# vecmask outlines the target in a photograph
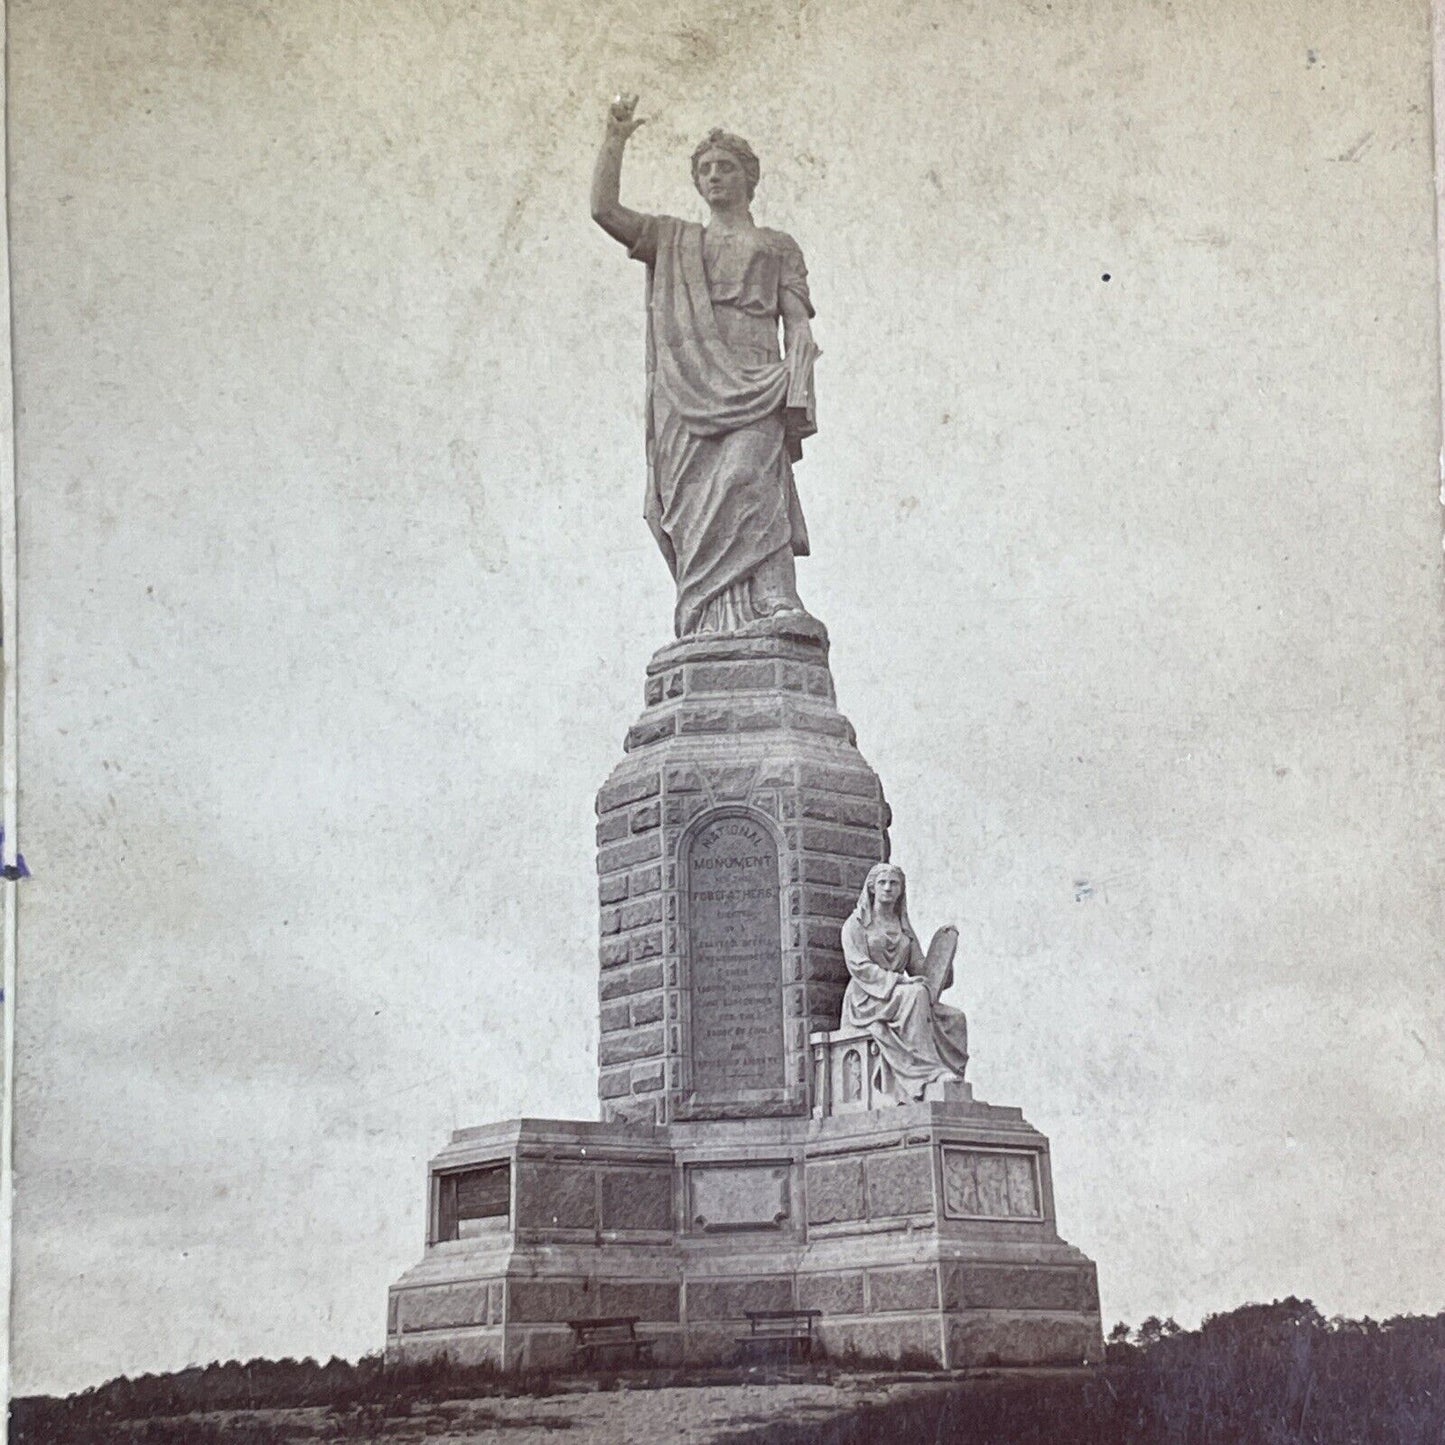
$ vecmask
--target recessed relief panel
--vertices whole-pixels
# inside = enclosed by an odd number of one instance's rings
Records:
[[[505,1231],[510,1225],[511,1191],[510,1162],[500,1162],[480,1167],[446,1172],[436,1176],[437,1204],[437,1241],[465,1239]]]
[[[687,846],[687,938],[689,954],[692,1085],[697,1096],[711,1097],[785,1088],[785,1074],[778,849],[768,828],[746,815],[726,815],[710,821],[693,834]]]
[[[966,1148],[944,1145],[942,1150],[944,1209],[946,1217],[961,1219],[1038,1220],[1042,1218],[1037,1155],[1032,1152]]]
[[[714,1232],[763,1229],[776,1230],[784,1226],[791,1213],[789,1181],[790,1169],[788,1161],[766,1161],[739,1165],[695,1165],[686,1169],[689,1232]]]

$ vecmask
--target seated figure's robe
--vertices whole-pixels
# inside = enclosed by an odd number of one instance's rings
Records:
[[[903,1099],[921,1099],[928,1084],[942,1079],[963,1078],[968,1058],[966,1015],[935,1000],[924,977],[926,958],[911,928],[901,927],[891,940],[879,920],[866,927],[856,912],[842,928],[842,947],[851,978],[842,1004],[841,1027],[867,1031],[878,1045],[883,1064],[883,1088]]]

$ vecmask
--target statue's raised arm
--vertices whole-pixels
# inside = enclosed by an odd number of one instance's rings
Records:
[[[766,628],[770,620],[817,629],[797,595],[794,558],[810,549],[792,472],[806,438],[815,433],[813,310],[802,252],[790,235],[755,224],[750,205],[761,174],[757,156],[743,138],[714,128],[691,155],[692,181],[711,213],[706,224],[632,211],[620,203],[621,160],[626,142],[643,122],[635,116],[636,96],[620,95],[612,103],[593,178],[592,219],[648,267],[647,455],[649,472],[645,516],[677,584],[674,628],[678,636]]]
[[[639,98],[634,94],[618,94],[609,107],[603,141],[595,164],[591,192],[591,218],[610,235],[628,247],[635,246],[646,218],[620,204],[620,179],[623,153],[627,142],[646,119],[633,115]]]

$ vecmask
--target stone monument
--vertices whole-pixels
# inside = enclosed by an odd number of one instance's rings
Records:
[[[1075,1363],[1103,1356],[1095,1268],[1056,1232],[1048,1141],[1012,1109],[972,1098],[964,1015],[939,1000],[952,981],[956,931],[940,928],[925,951],[910,924],[904,872],[890,863],[889,806],[835,699],[825,630],[798,598],[794,561],[808,546],[793,470],[815,428],[813,314],[802,252],[787,234],[755,226],[749,209],[760,166],[747,142],[715,129],[692,155],[692,179],[711,212],[707,226],[630,211],[618,201],[622,150],[639,125],[633,96],[613,102],[592,188],[592,218],[647,268],[647,519],[676,582],[675,638],[648,665],[643,709],[596,801],[600,928],[599,1123],[525,1118],[459,1131],[428,1167],[426,1254],[389,1291],[387,1358],[451,1357],[516,1367],[567,1363],[577,1320],[630,1316],[661,1360],[715,1362],[734,1357],[750,1311],[817,1310],[816,1338],[828,1354],[961,1365]]]

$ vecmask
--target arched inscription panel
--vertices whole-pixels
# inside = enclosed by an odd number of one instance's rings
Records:
[[[783,1000],[781,974],[780,885],[778,849],[769,829],[749,815],[733,814],[712,818],[692,835],[686,851],[692,1086],[697,1095],[713,1098],[743,1091],[778,1090],[785,1087]]]

